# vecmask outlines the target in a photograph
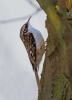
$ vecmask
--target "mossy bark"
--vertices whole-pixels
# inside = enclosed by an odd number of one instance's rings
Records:
[[[43,68],[41,80],[41,91],[39,93],[38,100],[72,100],[72,96],[71,85],[72,84],[71,80],[72,72],[71,73],[72,67],[71,69],[72,65],[72,45],[71,47],[72,43],[72,33],[70,24],[69,24],[66,16],[65,1],[63,0],[37,0],[41,7],[45,12],[47,14],[46,27],[48,31],[48,33],[47,46],[45,57],[44,67]],[[56,9],[56,8],[55,9],[56,5],[57,4],[59,8],[59,10]]]

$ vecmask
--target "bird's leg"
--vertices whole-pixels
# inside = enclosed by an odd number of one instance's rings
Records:
[[[45,50],[46,52],[47,44],[47,39],[45,42]]]

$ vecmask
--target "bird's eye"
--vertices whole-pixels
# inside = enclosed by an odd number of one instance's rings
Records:
[[[26,23],[25,28],[27,28],[27,24]]]
[[[29,25],[25,24],[24,28],[24,32],[25,34],[28,30],[28,26]]]

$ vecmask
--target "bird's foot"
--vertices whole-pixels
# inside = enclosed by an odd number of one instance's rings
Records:
[[[45,50],[46,52],[47,45],[47,41],[45,41]]]

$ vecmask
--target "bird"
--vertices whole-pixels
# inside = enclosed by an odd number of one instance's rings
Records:
[[[38,74],[39,66],[41,62],[43,55],[45,51],[45,44],[44,39],[40,31],[34,28],[30,23],[30,21],[31,17],[29,17],[28,21],[24,24],[23,25],[20,30],[20,38],[22,41],[25,47],[28,54],[29,59],[31,63],[33,71],[34,71],[37,83],[38,87],[38,90],[41,90],[41,87],[39,78]]]

